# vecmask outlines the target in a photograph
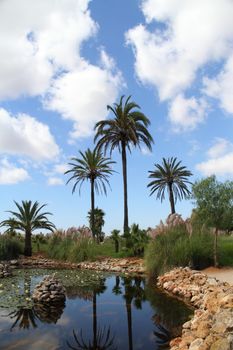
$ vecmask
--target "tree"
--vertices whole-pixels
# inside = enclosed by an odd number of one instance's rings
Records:
[[[99,121],[95,126],[96,134],[94,139],[96,143],[96,149],[104,149],[105,154],[108,148],[110,149],[110,156],[115,148],[117,148],[121,154],[122,160],[123,183],[124,191],[124,234],[128,231],[129,227],[128,220],[128,200],[127,177],[127,148],[130,153],[131,151],[131,146],[139,147],[143,142],[150,151],[152,149],[151,144],[153,143],[153,139],[148,130],[150,123],[149,119],[139,110],[140,108],[136,103],[130,100],[131,96],[130,96],[124,101],[124,96],[122,96],[119,103],[116,103],[112,106],[107,105],[107,109],[113,113],[114,117],[113,119]]]
[[[103,210],[98,208],[95,208],[94,211],[94,223],[95,227],[94,230],[97,240],[98,244],[101,240],[100,239],[102,232],[102,227],[103,227],[105,223],[104,218],[105,214]],[[90,227],[91,226],[92,218],[92,213],[91,209],[88,213],[88,219],[90,223]]]
[[[214,228],[214,235],[215,235],[213,251],[214,263],[218,267],[217,246],[218,231],[222,229],[228,229],[229,227],[233,227],[233,182],[227,181],[223,183],[219,182],[214,175],[196,182],[194,184],[192,188],[193,197],[195,201],[196,206],[195,213],[196,217],[199,217],[201,222],[205,222],[206,225]]]
[[[91,186],[91,227],[93,238],[95,237],[95,220],[94,216],[95,202],[95,190],[97,193],[102,192],[107,193],[106,188],[107,183],[110,187],[109,183],[108,178],[114,171],[110,167],[114,162],[109,158],[105,158],[100,150],[94,149],[92,152],[89,148],[84,153],[79,150],[80,158],[71,158],[72,162],[68,163],[71,168],[64,173],[73,175],[68,179],[67,184],[71,181],[75,181],[72,190],[72,194],[74,193],[78,184],[79,184],[79,194],[84,181],[89,181]]]
[[[118,253],[119,251],[119,242],[120,238],[119,233],[120,235],[120,230],[114,229],[113,231],[112,229],[111,236],[110,235],[111,239],[114,241],[115,249],[115,253]]]
[[[21,205],[15,201],[14,202],[18,209],[18,212],[12,211],[7,211],[13,216],[7,220],[5,220],[0,223],[0,227],[3,226],[8,226],[10,230],[14,229],[15,230],[19,230],[25,232],[25,241],[24,256],[31,256],[32,254],[31,236],[33,231],[39,229],[46,229],[52,231],[55,229],[55,225],[47,219],[47,215],[53,215],[48,212],[40,212],[46,205],[46,203],[40,206],[38,202],[26,201],[22,201]]]
[[[161,199],[161,203],[165,197],[165,191],[167,190],[169,197],[170,204],[171,208],[171,213],[174,214],[175,212],[175,204],[178,198],[180,200],[189,198],[191,193],[186,185],[191,183],[188,179],[192,174],[185,166],[181,166],[181,161],[177,161],[176,157],[174,158],[172,157],[167,159],[163,158],[162,165],[159,164],[155,164],[155,168],[153,171],[149,171],[150,175],[149,176],[150,179],[154,179],[146,186],[150,188],[150,195],[157,193],[156,199]]]

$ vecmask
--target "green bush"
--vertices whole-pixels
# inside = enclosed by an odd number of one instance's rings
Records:
[[[185,226],[181,225],[170,229],[159,235],[153,240],[149,244],[146,250],[145,257],[146,267],[149,273],[157,275],[177,266],[189,266],[196,269],[200,269],[209,266],[213,264],[212,252],[213,238],[210,234],[203,234],[193,233],[190,238]]]
[[[23,244],[20,240],[16,238],[12,238],[6,235],[0,235],[0,260],[8,260],[16,258],[21,254],[23,253]]]
[[[233,236],[225,236],[220,235],[219,238],[219,248],[218,246],[219,254],[219,262],[220,266],[233,266]]]
[[[51,237],[47,246],[43,246],[43,250],[49,258],[60,260],[74,262],[80,262],[86,260],[91,260],[89,261],[97,260],[103,257],[126,257],[131,253],[128,251],[123,250],[118,253],[115,252],[114,243],[110,238],[106,238],[102,244],[98,244],[90,238],[83,237],[76,239],[69,237],[63,237],[55,234],[51,236]]]

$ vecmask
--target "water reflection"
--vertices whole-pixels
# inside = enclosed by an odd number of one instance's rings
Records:
[[[140,349],[155,350],[164,349],[171,338],[181,334],[181,324],[186,321],[191,312],[182,304],[158,291],[144,280],[138,277],[132,278],[125,276],[111,276],[100,273],[85,273],[80,271],[80,277],[77,271],[58,272],[57,277],[61,279],[66,287],[67,295],[66,305],[56,305],[34,304],[31,298],[31,294],[36,284],[47,274],[54,271],[46,271],[35,277],[32,272],[24,272],[13,281],[15,286],[19,287],[18,292],[20,297],[17,306],[17,298],[12,298],[9,307],[11,311],[7,313],[6,322],[4,327],[4,320],[0,312],[0,319],[2,331],[0,329],[0,345],[9,350],[14,343],[15,348],[25,350],[16,343],[31,336],[33,340],[30,349],[34,349],[33,344],[45,337],[47,343],[41,348],[46,349],[67,350],[71,349],[78,350],[84,349],[89,350],[131,350]],[[0,305],[2,305],[7,293],[9,294],[12,289],[8,288],[4,293],[0,293]],[[11,330],[12,339],[8,334]],[[54,345],[55,340],[60,345]],[[6,307],[2,308],[6,311]]]

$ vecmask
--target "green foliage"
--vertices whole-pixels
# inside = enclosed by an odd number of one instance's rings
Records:
[[[16,238],[12,238],[5,234],[4,235],[0,235],[0,260],[8,260],[16,258],[21,254],[23,253],[23,245],[21,241],[20,243],[20,240]]]
[[[181,161],[177,161],[177,158],[172,157],[167,159],[163,158],[162,165],[158,164],[155,164],[155,169],[148,172],[150,173],[149,178],[153,180],[149,183],[147,187],[150,187],[151,192],[150,195],[156,193],[156,198],[161,200],[162,203],[165,197],[165,191],[167,190],[171,207],[171,213],[175,213],[175,203],[178,199],[180,200],[189,198],[191,193],[186,185],[192,183],[188,179],[192,174],[185,166],[181,166]]]
[[[118,253],[119,251],[119,245],[120,237],[119,233],[120,235],[120,230],[114,229],[111,233],[110,239],[111,238],[114,242],[115,248],[115,252]]]
[[[140,256],[144,254],[144,250],[149,241],[149,237],[146,232],[147,231],[143,230],[140,229],[138,224],[132,224],[129,234],[130,245],[133,250],[134,256]]]
[[[92,226],[92,220],[94,216],[94,223],[95,227],[94,228],[94,232],[96,236],[97,240],[97,242],[99,242],[103,241],[104,237],[104,233],[102,231],[102,227],[103,227],[105,223],[104,218],[105,214],[103,210],[96,207],[94,210],[93,216],[92,218],[92,213],[91,209],[88,213],[88,218],[90,225],[91,228]]]
[[[220,266],[233,266],[233,236],[220,235],[219,238],[219,262]]]
[[[55,259],[66,261],[75,262],[79,262],[83,261],[88,260],[92,261],[97,260],[103,257],[125,257],[131,254],[127,251],[122,250],[122,251],[116,254],[114,243],[111,238],[106,238],[103,243],[99,244],[94,240],[90,238],[82,237],[79,239],[74,239],[70,237],[63,237],[55,234],[51,237],[47,246],[43,248],[48,257]]]
[[[215,176],[211,176],[207,178],[196,182],[193,186],[193,197],[196,203],[195,215],[200,221],[204,222],[207,226],[215,228],[215,238],[213,247],[214,257],[214,265],[218,266],[219,262],[218,255],[218,230],[230,230],[233,226],[233,182],[227,181],[222,183],[217,180]]]
[[[196,269],[201,269],[211,265],[213,262],[212,252],[213,236],[209,234],[205,234],[193,233],[190,238],[184,224],[170,229],[163,233],[158,235],[154,240],[151,240],[146,250],[145,257],[146,267],[149,273],[157,275],[176,266],[189,266]]]
[[[192,188],[193,198],[196,204],[195,215],[209,226],[215,227],[218,229],[227,229],[233,227],[233,182],[227,181],[223,183],[217,181],[216,176],[211,176],[207,178],[196,182],[195,182]]]
[[[40,206],[38,202],[26,201],[22,201],[22,204],[17,203],[19,202],[14,201],[18,211],[8,211],[12,216],[7,220],[1,221],[0,226],[8,226],[8,231],[17,230],[22,231],[25,235],[25,241],[24,254],[27,256],[31,256],[32,250],[31,240],[31,236],[33,231],[39,229],[46,229],[52,231],[55,229],[54,224],[48,220],[47,216],[52,214],[48,212],[40,212],[46,206],[45,204]]]

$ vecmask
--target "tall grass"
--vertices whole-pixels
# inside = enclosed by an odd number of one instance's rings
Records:
[[[0,235],[0,260],[8,260],[16,258],[21,254],[23,253],[23,244],[19,239],[10,237],[6,235]]]
[[[190,238],[184,224],[167,230],[163,233],[159,234],[156,238],[149,243],[145,255],[145,260],[147,271],[151,274],[157,275],[166,271],[173,267],[180,266],[189,266],[196,269],[201,269],[213,264],[212,250],[213,244],[213,236],[207,233],[205,234],[193,233]]]
[[[92,238],[82,237],[78,238],[64,237],[56,235],[52,235],[49,241],[47,246],[43,246],[43,249],[47,256],[53,259],[62,260],[62,261],[79,262],[87,260],[92,261],[100,259],[103,257],[124,257],[129,255],[130,253],[123,250],[118,253],[115,252],[114,242],[110,238],[106,238],[104,242],[98,245]]]
[[[230,236],[220,235],[218,240],[219,244],[219,262],[220,266],[233,266],[233,236]]]

